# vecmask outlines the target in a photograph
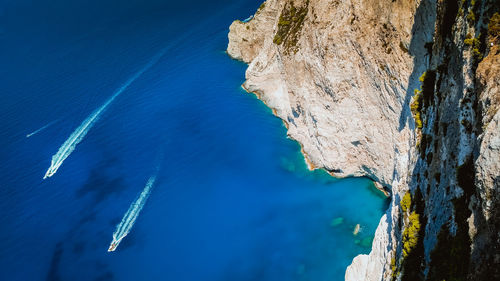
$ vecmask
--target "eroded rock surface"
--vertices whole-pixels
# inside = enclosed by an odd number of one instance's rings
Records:
[[[249,64],[243,88],[258,95],[286,124],[289,136],[301,143],[309,168],[324,168],[336,177],[367,176],[391,191],[391,204],[378,226],[370,255],[357,256],[346,272],[346,280],[451,280],[458,277],[472,280],[497,277],[500,260],[498,253],[500,248],[499,190],[500,168],[499,65],[498,36],[490,32],[485,36],[485,27],[495,11],[500,10],[498,1],[467,1],[319,0],[267,0],[249,22],[234,21],[230,28],[228,54]],[[411,205],[403,210],[399,202],[408,193]]]
[[[243,87],[255,93],[287,123],[289,135],[301,143],[310,163],[316,167],[325,168],[336,176],[368,176],[386,186],[391,185],[397,158],[402,154],[407,154],[412,132],[405,126],[407,116],[401,117],[413,63],[408,51],[411,36],[412,20],[417,4],[405,4],[401,1],[323,1],[319,0],[303,1],[284,1],[268,0],[248,24],[237,20],[230,26],[228,53],[234,58],[250,63]],[[293,27],[294,17],[283,18],[283,10],[306,10],[306,15],[298,29]],[[292,26],[280,44],[276,44],[277,32],[288,24]]]

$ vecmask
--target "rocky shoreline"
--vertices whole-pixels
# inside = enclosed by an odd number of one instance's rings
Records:
[[[244,89],[257,95],[287,126],[288,136],[300,143],[302,152],[310,169],[323,168],[335,177],[365,176],[373,179],[380,190],[390,190],[391,204],[379,223],[370,254],[356,257],[346,271],[346,280],[423,280],[463,278],[459,280],[476,280],[487,277],[497,277],[500,273],[489,268],[500,263],[499,251],[492,253],[487,248],[500,249],[500,220],[498,215],[500,171],[498,164],[500,157],[498,122],[500,72],[495,64],[499,60],[498,34],[485,29],[500,9],[495,1],[468,2],[440,1],[388,1],[267,0],[259,8],[252,19],[246,22],[236,21],[231,24],[227,52],[231,57],[249,64],[245,77]],[[436,257],[436,253],[443,245],[477,259],[457,269],[446,260],[454,259],[452,254]],[[445,273],[436,273],[437,268],[446,268]],[[408,206],[402,203],[404,198],[409,198]]]
[[[303,146],[301,142],[298,142],[298,143],[300,147],[300,151],[304,158],[305,163],[307,167],[310,171],[317,169],[323,169],[322,167],[318,167],[310,160],[308,155],[305,151]],[[390,190],[389,190],[380,183],[374,180],[373,182],[376,189],[383,193],[386,197],[390,197]],[[247,89],[242,84],[242,89],[244,89],[247,93],[254,94],[258,99],[262,100],[261,95],[257,92],[252,92]],[[289,123],[285,119],[281,119],[288,131],[289,127]],[[338,177],[334,172],[326,171],[328,173],[333,177],[339,178]],[[278,116],[277,113],[276,109],[272,108],[271,109],[272,111],[275,116]]]

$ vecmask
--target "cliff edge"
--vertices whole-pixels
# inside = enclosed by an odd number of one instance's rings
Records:
[[[247,22],[236,21],[231,24],[227,51],[230,56],[249,64],[243,88],[254,93],[271,108],[286,124],[289,136],[299,142],[310,169],[323,168],[336,177],[367,176],[391,193],[391,205],[379,223],[370,255],[357,256],[346,272],[346,280],[479,280],[498,277],[499,254],[500,228],[498,211],[500,175],[499,86],[500,77],[497,21],[498,1],[405,1],[383,0],[340,1],[322,0],[267,0],[261,5],[252,19]],[[457,254],[467,257],[458,267],[449,262]]]
[[[347,1],[282,1],[270,0],[265,2],[249,22],[234,21],[230,28],[228,54],[249,64],[243,88],[255,93],[286,122],[289,136],[300,143],[311,167],[324,168],[335,176],[367,176],[387,187],[391,185],[395,166],[399,156],[407,157],[412,131],[400,120],[413,64],[407,50],[410,40],[412,23],[411,19],[416,7],[389,1],[389,7],[379,1],[366,1],[358,3]]]

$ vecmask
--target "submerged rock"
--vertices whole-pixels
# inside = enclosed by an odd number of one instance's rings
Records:
[[[344,221],[344,218],[343,217],[340,217],[333,219],[330,224],[333,227],[341,225]]]

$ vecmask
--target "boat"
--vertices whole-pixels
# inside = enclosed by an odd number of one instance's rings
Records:
[[[54,175],[55,174],[55,170],[54,172],[50,167],[49,169],[44,176],[43,179],[45,179]]]
[[[360,224],[356,224],[355,229],[354,227],[353,235],[357,235],[361,230],[361,228]]]
[[[114,240],[114,238],[110,245],[108,249],[108,253],[109,252],[115,251],[117,247],[121,241],[123,237],[118,240]]]

